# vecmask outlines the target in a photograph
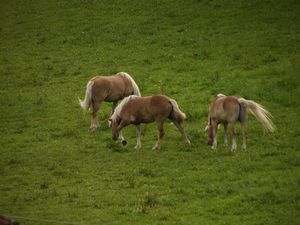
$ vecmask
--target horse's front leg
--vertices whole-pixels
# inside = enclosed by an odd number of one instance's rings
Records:
[[[117,105],[117,101],[116,101],[112,103],[112,108],[111,113],[109,118],[111,118],[111,117],[113,114]],[[111,122],[109,119],[108,122],[109,127],[111,127]]]
[[[127,142],[123,136],[121,130],[129,124],[123,120],[121,120],[121,121],[117,128],[116,129],[117,132],[115,133],[119,136],[117,136],[120,141],[124,146],[125,144],[126,146]]]
[[[123,136],[121,130],[119,134],[119,139],[122,144],[122,145],[126,145],[127,143],[127,142]]]
[[[217,135],[218,125],[216,121],[214,120],[212,120],[211,123],[212,128],[213,130],[212,129],[213,135],[213,143],[211,148],[214,150],[216,150],[217,146]]]
[[[155,145],[152,149],[156,149],[159,150],[161,148],[160,143],[160,142],[164,135],[163,121],[161,122],[157,122],[157,127],[159,132],[158,139],[158,140]]]
[[[136,132],[137,142],[135,148],[135,149],[139,150],[141,147],[141,129],[140,124],[138,125],[136,125]]]

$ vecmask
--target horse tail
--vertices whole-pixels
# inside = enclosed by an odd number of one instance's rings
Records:
[[[272,121],[272,116],[269,111],[268,111],[261,105],[251,100],[247,100],[243,98],[238,98],[239,103],[242,104],[242,108],[244,104],[245,106],[247,111],[248,111],[255,116],[258,121],[262,124],[265,129],[271,132],[272,132],[275,130],[275,126]],[[243,116],[242,114],[241,116]]]
[[[83,101],[79,100],[81,99],[79,98],[78,97],[80,105],[86,112],[89,108],[91,103],[92,97],[92,89],[94,82],[95,81],[90,80],[87,84],[85,97]]]
[[[182,112],[179,108],[178,104],[177,103],[174,99],[171,99],[169,100],[172,106],[173,111],[172,115],[174,119],[175,118],[179,123],[182,123],[186,117],[186,114]]]
[[[141,94],[138,86],[134,80],[129,74],[124,72],[119,72],[121,73],[117,73],[123,76],[128,79],[131,83],[133,87],[134,95],[139,96],[141,96]]]
[[[210,124],[210,111],[208,114],[208,119],[207,124],[204,130],[205,132],[209,130],[208,129]]]

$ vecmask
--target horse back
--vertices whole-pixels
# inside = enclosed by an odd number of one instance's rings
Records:
[[[210,112],[210,118],[219,122],[236,122],[239,118],[240,110],[240,106],[238,100],[235,96],[228,96],[224,97],[216,98],[211,105]]]
[[[97,76],[91,79],[94,81],[93,90],[93,97],[102,100],[109,102],[117,101],[123,98],[132,94],[133,94],[133,89],[132,85],[129,80],[120,75],[116,75],[112,76]]]
[[[172,111],[172,106],[169,100],[170,100],[167,96],[159,95],[155,95],[157,96],[138,97],[134,98],[130,101],[123,107],[122,111],[122,115],[123,119],[128,120],[130,120],[132,124],[133,123],[139,124],[140,123],[147,123],[155,121],[161,121],[165,120],[169,116]]]

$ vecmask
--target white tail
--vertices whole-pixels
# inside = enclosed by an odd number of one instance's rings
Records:
[[[141,95],[139,88],[133,78],[127,73],[123,72],[121,72],[117,73],[123,76],[129,80],[130,80],[134,90],[134,95],[138,96],[142,96]]]
[[[173,108],[174,114],[175,119],[179,120],[179,122],[181,122],[186,118],[186,114],[182,112],[179,108],[177,103],[174,99],[170,99],[170,103],[171,103]]]
[[[262,124],[265,129],[271,132],[275,131],[275,127],[271,119],[272,117],[272,115],[261,105],[251,100],[247,100],[243,98],[239,98],[238,100],[239,102],[244,104],[247,106],[247,110],[256,117],[257,120]]]
[[[88,110],[91,103],[92,93],[92,87],[94,83],[94,81],[89,81],[87,84],[85,97],[83,101],[81,101],[78,97],[81,107],[86,111]]]

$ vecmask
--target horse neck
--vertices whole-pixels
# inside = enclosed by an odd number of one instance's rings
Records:
[[[112,116],[111,117],[112,120],[115,121],[120,117],[121,117],[121,113],[124,107],[132,98],[137,97],[135,96],[131,95],[123,99],[117,107],[116,107],[114,112]]]

